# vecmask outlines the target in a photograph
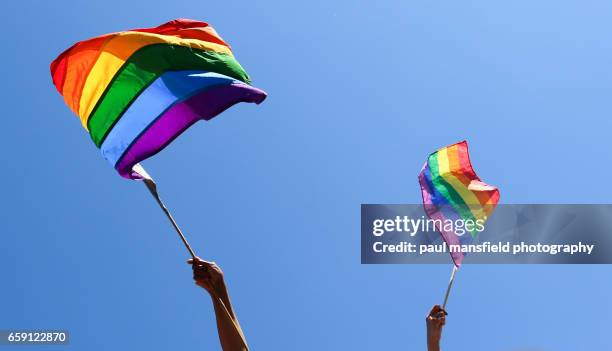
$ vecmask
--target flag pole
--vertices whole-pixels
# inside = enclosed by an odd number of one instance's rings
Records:
[[[457,272],[458,268],[457,266],[453,264],[453,269],[451,275],[446,292],[444,299],[444,303],[443,304],[442,309],[446,309],[447,302],[455,276],[456,272]]]
[[[170,212],[161,199],[158,193],[156,184],[152,177],[148,174],[140,164],[136,164],[133,168],[137,173],[141,175],[146,186],[159,205],[170,221],[175,230],[178,234],[184,245],[193,259],[195,259],[196,255]]]

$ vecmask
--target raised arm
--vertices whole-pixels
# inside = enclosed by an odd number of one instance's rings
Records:
[[[447,314],[445,310],[439,305],[435,305],[428,314],[426,318],[427,334],[427,351],[440,351],[440,342],[442,330],[445,323],[445,318]]]
[[[197,258],[194,260],[188,260],[188,263],[192,265],[195,283],[206,290],[212,299],[216,317],[218,332],[221,345],[224,351],[244,351],[248,350],[247,343],[231,303],[225,282],[222,270],[213,262],[208,262]]]

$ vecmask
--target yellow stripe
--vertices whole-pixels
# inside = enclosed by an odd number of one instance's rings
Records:
[[[103,51],[92,68],[88,76],[82,91],[79,108],[79,116],[84,127],[87,129],[87,120],[97,102],[110,82],[118,71],[133,53],[145,46],[155,44],[160,44],[164,43],[172,45],[188,46],[196,49],[213,51],[226,54],[232,55],[231,51],[227,46],[195,39],[187,39],[170,36],[139,32],[128,32],[120,33],[112,39],[103,47]]]
[[[438,151],[439,172],[443,179],[452,186],[461,197],[466,205],[468,206],[476,219],[481,219],[485,217],[479,199],[452,173],[450,157],[457,154],[457,146],[454,145],[450,147],[444,148]],[[458,160],[455,164],[459,164]]]
[[[472,181],[470,184],[468,189],[474,192],[490,192],[494,191],[494,187],[480,181]],[[494,203],[492,198],[489,198],[486,202],[482,204],[483,210],[487,216],[490,216],[494,209],[495,209],[496,203]]]

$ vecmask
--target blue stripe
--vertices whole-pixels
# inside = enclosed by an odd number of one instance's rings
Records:
[[[423,170],[423,177],[425,181],[426,190],[429,192],[433,205],[435,205],[436,210],[442,213],[442,216],[450,220],[454,221],[462,218],[457,210],[453,206],[436,188],[433,183],[432,179],[432,175],[429,166],[429,162]],[[468,244],[472,242],[472,236],[466,232],[465,234],[460,236],[454,233],[459,238],[460,244]]]
[[[211,87],[231,84],[238,81],[227,76],[212,72],[192,71],[169,71],[159,77],[141,93],[139,97],[134,101],[109,133],[101,147],[101,151],[105,159],[114,166],[132,143],[144,130],[169,108],[175,104],[184,100],[195,94]]]
[[[430,193],[431,199],[433,204],[437,206],[446,206],[450,204],[448,200],[437,190],[432,180],[432,176],[429,165],[429,160],[426,166],[423,170],[423,173],[426,184]]]

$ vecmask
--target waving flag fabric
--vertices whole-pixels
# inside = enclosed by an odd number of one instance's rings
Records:
[[[440,149],[429,156],[419,175],[419,181],[421,188],[425,211],[430,218],[441,222],[458,220],[467,221],[486,221],[496,207],[500,197],[499,190],[494,186],[483,183],[473,170],[469,156],[467,142],[463,141]],[[437,228],[448,246],[469,243],[476,232],[458,234],[456,230],[447,229],[441,224]],[[465,254],[459,252],[451,252],[451,256],[456,266],[460,266]]]
[[[209,120],[238,102],[261,103],[266,97],[265,92],[251,86],[249,77],[234,57],[229,45],[207,23],[183,19],[178,19],[153,28],[137,29],[109,34],[79,42],[62,53],[50,66],[53,82],[67,104],[79,117],[83,126],[87,129],[95,145],[101,149],[103,155],[123,177],[136,179],[141,177],[132,169],[134,165],[160,151],[199,119]]]

